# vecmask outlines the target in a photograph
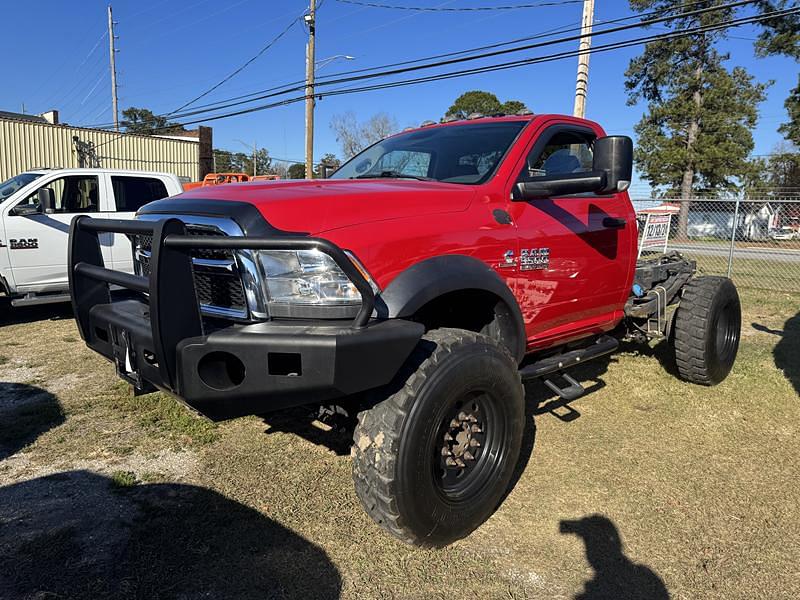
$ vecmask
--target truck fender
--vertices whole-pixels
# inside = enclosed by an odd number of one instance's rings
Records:
[[[465,255],[452,254],[434,257],[418,262],[401,272],[376,298],[376,315],[380,318],[407,318],[412,316],[426,304],[445,294],[453,292],[471,290],[482,290],[497,296],[505,305],[510,316],[513,339],[509,341],[509,348],[517,361],[521,361],[525,352],[526,336],[523,318],[519,305],[512,291],[501,277],[491,268],[479,259]]]

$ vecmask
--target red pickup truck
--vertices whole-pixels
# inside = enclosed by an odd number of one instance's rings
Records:
[[[625,136],[607,136],[597,123],[558,115],[516,115],[474,118],[429,125],[384,139],[348,161],[330,179],[239,184],[201,188],[144,206],[133,221],[76,217],[71,226],[70,272],[72,300],[81,335],[89,347],[108,358],[139,394],[162,389],[212,418],[223,419],[304,404],[336,405],[338,413],[357,414],[353,450],[355,488],[368,514],[394,536],[417,545],[442,546],[466,535],[486,520],[505,496],[518,458],[525,418],[522,380],[539,379],[568,402],[585,391],[567,372],[574,365],[614,352],[620,340],[666,338],[673,345],[680,377],[709,386],[725,379],[738,353],[741,315],[737,290],[728,278],[696,276],[694,263],[675,253],[637,261],[637,225],[627,193],[632,171],[632,142]],[[111,231],[130,235],[137,271],[132,275],[105,268],[97,235]],[[132,293],[122,299],[111,294],[110,285],[126,288]]]

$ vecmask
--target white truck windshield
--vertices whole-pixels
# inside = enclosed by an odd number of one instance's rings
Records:
[[[40,177],[41,177],[41,174],[35,173],[22,173],[5,181],[0,184],[0,202],[4,201],[12,195],[18,190]]]

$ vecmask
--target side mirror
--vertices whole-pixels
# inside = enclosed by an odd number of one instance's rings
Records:
[[[596,140],[593,149],[593,167],[591,172],[561,173],[537,177],[516,184],[512,199],[524,201],[592,192],[602,195],[625,191],[630,185],[632,174],[632,139],[626,136],[607,136]]]
[[[54,203],[55,205],[54,190],[44,187],[39,189],[37,193],[40,210],[43,214],[50,214],[54,212]]]
[[[31,216],[41,214],[41,210],[39,206],[35,205],[26,204],[16,206],[11,210],[9,214],[13,216]]]
[[[595,141],[593,149],[593,171],[605,173],[605,185],[600,189],[594,191],[598,194],[608,194],[622,192],[628,189],[631,183],[632,176],[633,146],[631,138],[627,136],[606,136]]]

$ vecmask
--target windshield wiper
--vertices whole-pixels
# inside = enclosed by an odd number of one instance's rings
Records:
[[[435,181],[433,178],[427,177],[386,170],[388,171],[383,171],[379,174],[371,174],[369,173],[349,178],[352,179],[363,179],[386,178],[402,178],[413,179],[423,181]]]

